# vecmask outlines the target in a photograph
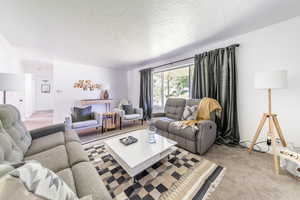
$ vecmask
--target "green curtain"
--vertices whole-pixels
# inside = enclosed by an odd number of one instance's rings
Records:
[[[192,88],[192,98],[200,99],[204,97],[209,97],[218,100],[222,107],[222,111],[221,116],[217,116],[216,121],[218,129],[218,133],[217,142],[231,145],[235,145],[239,144],[240,139],[238,123],[237,103],[236,78],[236,58],[235,54],[237,45],[233,45],[228,47],[214,50],[203,53],[195,56],[195,65],[193,81]]]
[[[140,98],[139,107],[143,109],[144,117],[145,120],[151,118],[152,110],[152,72],[151,68],[149,68],[140,71]]]

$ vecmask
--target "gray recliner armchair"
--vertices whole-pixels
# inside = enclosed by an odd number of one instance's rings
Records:
[[[198,105],[201,99],[192,99],[188,100],[180,98],[169,98],[166,103],[163,113],[156,113],[152,114],[152,119],[150,123],[157,128],[157,133],[163,136],[171,139],[177,141],[179,147],[183,148],[193,153],[204,154],[214,143],[216,139],[216,132],[215,113],[211,113],[211,120],[204,120],[199,123],[197,129],[190,127],[183,128],[179,127],[174,122],[182,120],[182,116],[186,105],[191,106]]]
[[[121,100],[117,108],[114,109],[114,112],[118,113],[118,114],[120,117],[120,130],[122,127],[122,125],[124,121],[132,121],[132,122],[140,120],[142,125],[143,125],[143,112],[142,108],[133,108],[133,112],[131,113],[125,113],[127,112],[123,109],[123,105],[131,105],[131,102],[127,100]]]

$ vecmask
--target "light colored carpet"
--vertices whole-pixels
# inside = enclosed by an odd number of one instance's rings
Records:
[[[270,154],[254,152],[249,154],[245,148],[239,148],[241,147],[234,148],[221,145],[214,145],[203,157],[227,168],[224,178],[209,200],[295,200],[300,199],[300,181],[289,175],[281,171],[281,175],[275,175],[274,170],[272,157]]]

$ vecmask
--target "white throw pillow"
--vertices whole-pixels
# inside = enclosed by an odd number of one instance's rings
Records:
[[[29,192],[34,194],[37,196],[42,197],[49,200],[59,200],[63,199],[74,200],[78,200],[78,197],[76,195],[62,179],[50,170],[44,167],[40,163],[34,162],[29,162],[31,163],[26,163],[22,166],[10,172],[9,171],[9,175],[18,179],[22,182],[28,191]]]
[[[182,116],[182,120],[195,120],[196,118],[198,105],[193,105],[195,106],[185,106],[185,108]]]

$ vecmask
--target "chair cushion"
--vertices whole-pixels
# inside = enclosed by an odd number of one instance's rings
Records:
[[[92,195],[92,199],[95,200],[110,200],[112,199],[110,195],[106,189],[104,183],[103,183],[94,167],[88,162],[81,162],[71,167],[72,168],[73,176],[75,183],[78,197],[81,198],[88,195]]]
[[[22,161],[24,155],[22,151],[16,144],[12,138],[6,132],[2,127],[1,120],[0,122],[0,161],[5,161],[18,162]]]
[[[69,162],[70,166],[72,166],[80,162],[88,162],[89,160],[87,154],[83,149],[81,144],[77,142],[70,142],[66,144],[66,149],[68,154]]]
[[[125,111],[125,115],[135,114],[134,113],[134,109],[132,104],[128,104],[126,105],[122,105],[122,109]]]
[[[124,119],[127,120],[141,119],[141,115],[139,114],[127,114],[129,115],[124,115]]]
[[[45,151],[30,156],[26,156],[25,159],[26,160],[36,160],[41,163],[44,167],[46,167],[55,172],[62,170],[69,167],[68,158],[65,146],[61,145],[56,147],[55,147]]]
[[[77,194],[77,193],[74,180],[73,177],[72,171],[71,168],[68,168],[57,172],[56,173],[70,188],[73,192]]]
[[[76,122],[72,124],[72,128],[76,129],[77,128],[87,127],[94,126],[98,124],[97,120],[86,120],[88,121],[84,121]]]
[[[20,148],[23,152],[25,154],[28,149],[30,145],[32,140],[31,136],[27,130],[25,126],[21,120],[20,113],[15,106],[4,104],[6,105],[0,105],[0,120],[2,123],[3,127],[5,130],[11,137]]]
[[[32,143],[25,155],[26,156],[28,156],[39,153],[41,152],[57,146],[60,145],[64,145],[65,143],[65,137],[63,132],[60,132],[52,134],[42,137],[32,140]]]
[[[91,120],[93,116],[92,115],[92,106],[88,106],[84,108],[74,107],[73,110],[73,116],[72,114],[73,118],[72,121],[75,122],[90,120]]]
[[[166,117],[161,117],[153,119],[151,123],[153,123],[155,126],[157,128],[167,132],[168,130],[169,123],[173,122],[176,120]]]

